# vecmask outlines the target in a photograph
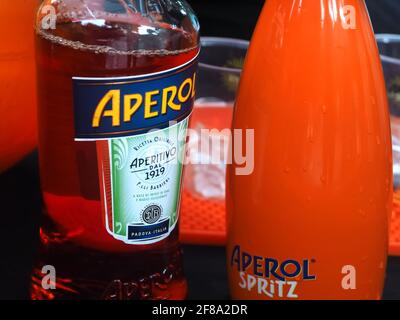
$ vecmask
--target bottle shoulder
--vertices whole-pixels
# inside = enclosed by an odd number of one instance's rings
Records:
[[[73,0],[55,1],[45,0],[39,8],[36,17],[36,29],[37,33],[47,39],[58,43],[63,42],[83,46],[101,46],[110,50],[126,52],[137,50],[158,50],[171,51],[196,48],[199,43],[199,31],[200,27],[197,18],[188,4],[184,1],[163,1],[155,0],[133,1],[129,0],[111,1],[88,0],[84,1]]]

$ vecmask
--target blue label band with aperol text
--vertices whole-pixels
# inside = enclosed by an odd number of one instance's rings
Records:
[[[147,132],[151,129],[162,129],[170,126],[171,121],[178,122],[188,117],[192,110],[195,93],[195,82],[197,66],[197,57],[183,66],[162,72],[138,76],[114,78],[73,78],[75,138],[77,140],[99,140],[136,135]]]
[[[100,191],[104,226],[109,235],[115,239],[130,245],[143,245],[155,243],[167,238],[176,228],[178,224],[183,162],[189,117],[192,111],[195,95],[195,85],[197,65],[197,56],[194,59],[176,68],[157,73],[128,77],[106,78],[73,78],[74,99],[75,141],[96,141]]]

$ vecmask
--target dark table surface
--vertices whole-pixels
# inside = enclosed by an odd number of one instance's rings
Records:
[[[28,299],[28,292],[30,271],[38,237],[38,224],[41,208],[41,202],[37,164],[37,154],[33,153],[13,168],[0,175],[0,192],[2,223],[0,225],[0,248],[1,252],[0,267],[0,272],[2,276],[2,282],[0,286],[0,299]],[[184,245],[184,251],[185,269],[189,284],[189,299],[225,299],[229,297],[225,264],[225,251],[223,247],[192,246]],[[390,257],[389,259],[384,297],[386,299],[400,299],[400,257]]]

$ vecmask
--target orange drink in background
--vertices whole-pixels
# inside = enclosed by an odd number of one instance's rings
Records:
[[[385,85],[374,35],[364,0],[339,0],[304,1],[269,0],[264,7],[247,56],[239,90],[233,124],[234,129],[254,128],[255,142],[254,171],[249,175],[236,175],[237,165],[229,166],[227,191],[228,223],[228,265],[231,294],[234,299],[380,299],[383,287],[388,245],[388,223],[392,205],[392,163],[389,115]]]
[[[0,27],[2,31],[0,35],[1,44],[0,49],[0,111],[1,115],[0,126],[0,172],[4,171],[33,149],[37,143],[36,105],[34,51],[33,39],[34,35],[34,20],[35,10],[39,4],[39,0],[20,0],[8,1],[2,0],[0,4]]]

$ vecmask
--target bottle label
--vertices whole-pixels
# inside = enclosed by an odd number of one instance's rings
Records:
[[[128,244],[139,245],[154,243],[164,239],[176,228],[178,221],[182,174],[188,119],[193,107],[197,62],[196,58],[186,64],[164,72],[124,78],[73,78],[74,94],[75,141],[96,141],[98,160],[100,189],[105,227],[111,236]]]

